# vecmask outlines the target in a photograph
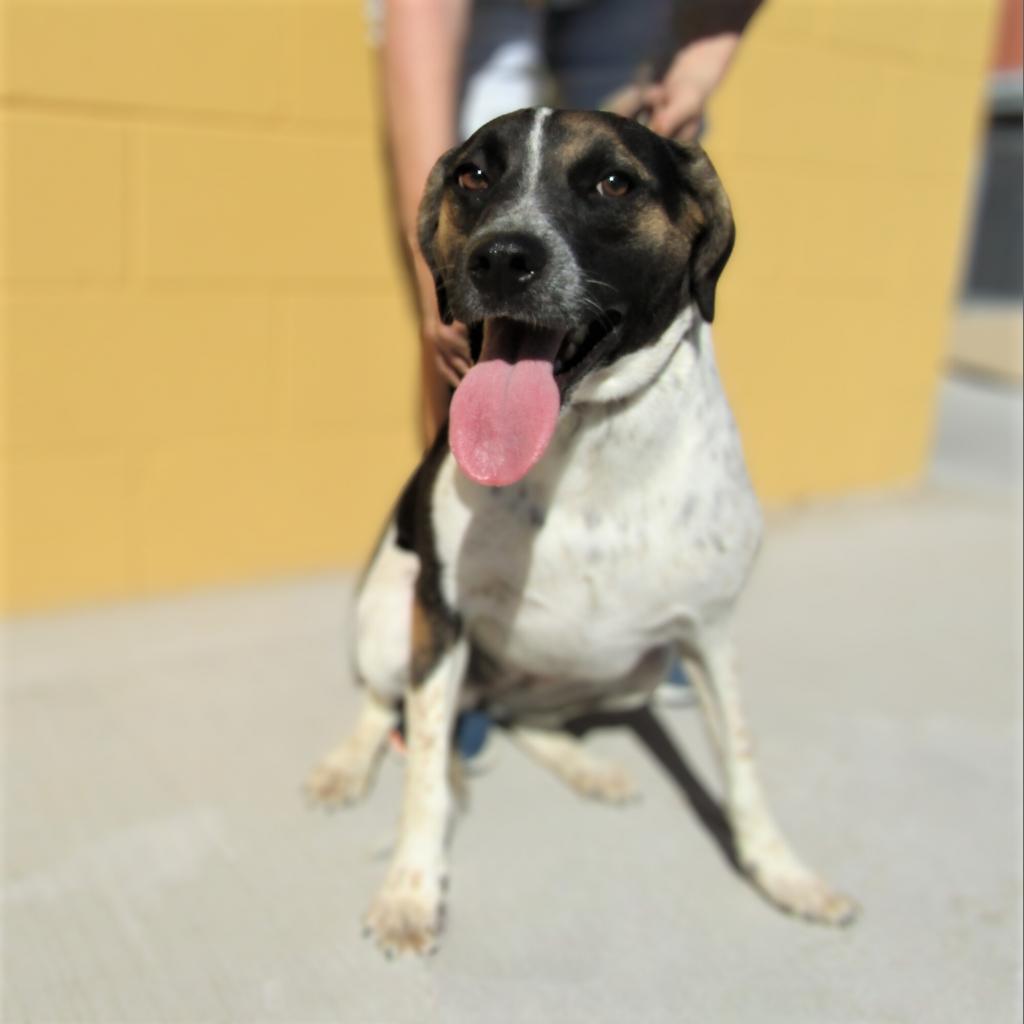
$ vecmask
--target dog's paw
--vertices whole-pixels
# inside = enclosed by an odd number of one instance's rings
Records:
[[[837,926],[850,925],[858,916],[859,908],[855,901],[834,889],[823,880],[798,862],[787,858],[784,863],[754,862],[747,866],[748,874],[764,895],[780,909],[813,922]]]
[[[364,934],[373,938],[380,949],[388,957],[408,952],[423,955],[433,954],[437,950],[444,917],[444,905],[442,895],[442,881],[438,873],[412,866],[394,866],[364,919]]]
[[[307,778],[304,787],[305,794],[311,803],[318,803],[328,807],[339,807],[356,803],[366,795],[370,786],[373,772],[373,760],[358,749],[342,746],[329,754],[315,766]]]
[[[586,762],[571,765],[566,769],[563,777],[570,787],[582,796],[599,801],[614,804],[625,804],[639,799],[640,792],[634,780],[627,770],[617,763],[588,758]]]
[[[639,790],[627,770],[616,762],[607,760],[589,750],[580,739],[564,731],[517,728],[512,731],[513,739],[523,750],[577,793],[588,798],[615,804],[627,803],[639,798]]]

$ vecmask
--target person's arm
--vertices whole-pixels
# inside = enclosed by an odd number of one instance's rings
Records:
[[[649,85],[627,87],[614,99],[612,109],[626,116],[645,117],[648,127],[664,136],[691,142],[699,133],[706,104],[724,77],[735,55],[744,31],[762,0],[715,0],[691,1],[678,4],[675,28],[679,46],[661,79]]]
[[[705,106],[725,75],[734,57],[743,34],[762,0],[689,0],[676,5],[676,34],[681,44],[662,79],[650,88],[645,98],[650,114],[649,127],[660,134],[683,141],[692,141],[699,134]]]
[[[439,319],[432,277],[419,250],[416,234],[417,210],[429,172],[439,156],[456,142],[456,112],[463,47],[468,24],[470,0],[385,0],[381,62],[383,96],[399,224],[412,267],[420,317],[427,441],[447,414],[448,384],[455,385],[470,365],[467,331],[462,324],[444,325]]]
[[[727,32],[693,41],[678,51],[662,79],[647,89],[643,97],[643,105],[650,111],[648,128],[664,136],[686,142],[695,140],[700,132],[705,106],[727,71],[740,41],[740,33]]]

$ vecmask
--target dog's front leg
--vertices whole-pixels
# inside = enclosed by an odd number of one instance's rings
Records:
[[[406,729],[407,759],[399,837],[387,876],[366,917],[366,928],[387,955],[407,951],[426,953],[434,951],[442,925],[444,888],[447,884],[445,846],[454,805],[448,773],[452,728],[460,688],[467,664],[468,642],[459,634],[432,625],[417,605],[414,614],[415,628],[412,681],[406,696]]]
[[[709,721],[710,730],[723,761],[727,794],[727,808],[738,860],[743,869],[762,893],[783,910],[821,923],[846,924],[853,920],[858,908],[850,898],[836,891],[807,867],[791,849],[775,820],[764,797],[753,756],[753,745],[741,706],[737,685],[736,654],[726,629],[720,627],[704,631],[697,646],[706,676],[696,680],[701,703]]]

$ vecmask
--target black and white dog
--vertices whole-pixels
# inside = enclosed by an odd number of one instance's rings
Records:
[[[791,852],[764,802],[738,697],[729,621],[759,544],[762,521],[716,370],[709,333],[717,281],[735,236],[729,204],[713,168],[699,145],[679,146],[617,116],[540,108],[499,117],[440,159],[430,176],[420,212],[420,243],[436,279],[442,315],[470,324],[476,363],[455,392],[447,425],[407,486],[362,582],[356,604],[356,671],[366,696],[356,729],[312,772],[308,791],[325,802],[350,802],[365,794],[404,700],[408,757],[400,834],[389,873],[367,916],[367,927],[385,951],[428,951],[437,943],[446,881],[445,840],[454,806],[449,774],[453,721],[460,707],[485,706],[517,741],[583,794],[616,801],[630,796],[632,784],[621,768],[598,760],[562,726],[582,714],[645,704],[677,650],[695,662],[698,692],[724,767],[728,815],[739,863],[768,898],[782,908],[820,922],[850,921],[855,904],[826,885]]]

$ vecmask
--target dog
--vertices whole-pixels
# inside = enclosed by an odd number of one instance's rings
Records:
[[[460,709],[484,707],[515,741],[584,795],[614,801],[628,799],[634,787],[622,768],[600,761],[565,725],[584,714],[644,706],[679,652],[696,665],[695,685],[724,769],[726,810],[738,864],[762,893],[780,908],[815,921],[838,924],[852,920],[856,904],[821,880],[792,853],[764,801],[739,700],[730,621],[761,540],[762,521],[715,365],[709,326],[714,317],[716,284],[735,241],[730,205],[712,164],[698,144],[680,145],[613,114],[538,108],[500,116],[440,158],[429,177],[418,217],[419,244],[435,278],[441,315],[469,324],[474,364],[452,396],[449,420],[404,490],[360,584],[355,605],[355,672],[366,693],[355,730],[315,768],[306,785],[312,798],[329,803],[351,803],[366,794],[404,703],[407,757],[400,831],[388,874],[366,917],[366,929],[386,953],[431,952],[439,941],[447,879],[445,848],[455,801],[449,772],[453,724]]]

